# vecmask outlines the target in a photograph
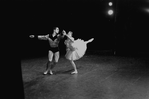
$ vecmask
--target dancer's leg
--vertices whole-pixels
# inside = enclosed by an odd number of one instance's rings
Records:
[[[90,39],[87,41],[85,41],[86,44],[91,42],[95,39],[93,38],[91,39]]]
[[[78,73],[76,66],[73,60],[70,60],[70,62],[72,65],[74,69],[74,70],[75,71],[70,74]]]
[[[50,69],[52,65],[53,53],[52,51],[49,51],[48,56],[48,61],[46,67],[46,71],[43,73],[46,74],[50,71],[50,74],[53,74],[51,69]]]
[[[58,62],[59,58],[59,51],[55,53],[54,56],[54,61],[52,66],[51,67],[51,71],[53,69]]]

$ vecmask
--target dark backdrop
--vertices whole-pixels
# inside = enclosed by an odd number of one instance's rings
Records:
[[[144,7],[148,8],[149,3],[145,0],[52,0],[50,1],[42,2],[36,1],[38,2],[21,2],[5,3],[6,7],[3,7],[4,16],[5,20],[4,24],[10,26],[5,29],[10,30],[11,34],[16,34],[17,38],[16,42],[17,44],[17,48],[22,58],[24,57],[37,56],[47,55],[48,41],[42,41],[35,39],[30,39],[28,36],[32,34],[37,35],[44,35],[48,33],[52,33],[54,27],[59,27],[61,32],[64,28],[67,32],[71,30],[74,32],[74,38],[81,38],[87,40],[93,37],[95,38],[94,42],[88,45],[88,50],[116,50],[122,53],[127,53],[125,52],[134,53],[143,53],[148,54],[148,30],[149,14],[141,9],[146,8]],[[109,8],[108,3],[109,1],[113,1],[113,7],[110,7],[114,10],[114,14],[111,16],[107,15],[106,13]],[[61,49],[63,54],[65,52],[65,48],[61,42]]]

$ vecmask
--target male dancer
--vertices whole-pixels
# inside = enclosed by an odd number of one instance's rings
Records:
[[[48,40],[49,42],[49,46],[50,44],[49,48],[50,46],[48,56],[48,61],[46,67],[46,72],[45,70],[44,75],[48,74],[49,72],[52,76],[53,73],[52,70],[58,61],[59,59],[59,45],[60,39],[64,37],[64,35],[59,34],[59,29],[57,26],[53,31],[53,33],[49,35],[50,34],[44,35],[38,35],[38,39],[43,40]],[[30,35],[31,38],[34,38],[34,35]],[[53,56],[55,58],[53,62]]]

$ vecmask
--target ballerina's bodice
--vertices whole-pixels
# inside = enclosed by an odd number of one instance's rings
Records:
[[[65,42],[67,49],[68,50],[69,50],[73,51],[77,49],[74,45],[73,47],[73,43],[75,43],[69,39],[68,38]]]

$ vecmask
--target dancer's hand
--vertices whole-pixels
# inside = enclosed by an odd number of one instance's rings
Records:
[[[66,31],[64,30],[62,31],[63,35],[66,35]]]
[[[36,37],[33,35],[28,36],[31,38],[32,38]]]
[[[44,36],[48,38],[49,36],[49,35],[48,33],[47,35]]]

